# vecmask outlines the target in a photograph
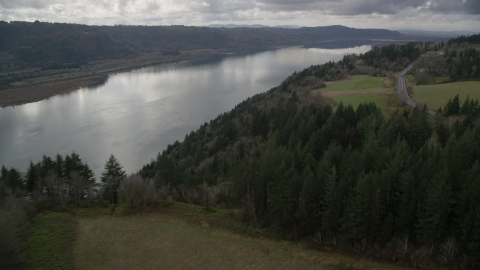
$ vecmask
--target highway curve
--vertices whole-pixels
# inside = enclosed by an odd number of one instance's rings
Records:
[[[410,97],[407,91],[407,84],[406,80],[404,76],[413,66],[416,62],[417,61],[415,61],[406,68],[400,73],[395,75],[397,81],[396,88],[396,92],[399,97],[409,106],[413,107],[414,108],[420,105]],[[436,115],[436,112],[432,110],[428,109],[428,113],[431,115]]]

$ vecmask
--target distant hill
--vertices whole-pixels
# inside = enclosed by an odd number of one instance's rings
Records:
[[[357,29],[340,26],[314,27],[305,27],[297,29],[276,28],[272,27],[256,28],[218,28],[183,26],[91,26],[75,24],[37,22],[32,23],[28,22],[0,22],[0,72],[6,72],[30,68],[38,68],[59,67],[68,68],[77,67],[91,61],[137,56],[152,52],[161,52],[167,54],[174,54],[181,50],[204,49],[221,49],[299,45],[310,45],[324,41],[341,40],[400,39],[405,38],[402,34],[396,31],[376,29]]]
[[[211,25],[206,25],[206,27],[217,28],[267,28],[271,27],[276,28],[282,28],[295,29],[302,28],[302,26],[294,25],[284,25],[272,26],[257,24],[250,25],[246,24],[209,24]]]
[[[397,30],[401,33],[406,35],[410,35],[438,37],[448,38],[455,37],[463,35],[468,35],[475,34],[475,32],[469,31],[432,31],[422,30],[404,29],[400,29],[402,30]]]
[[[255,24],[250,25],[246,24],[209,24],[211,25],[207,25],[204,27],[217,28],[266,28],[271,27],[267,25]]]

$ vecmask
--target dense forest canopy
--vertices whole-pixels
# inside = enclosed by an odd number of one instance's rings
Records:
[[[456,44],[459,45],[463,43],[480,44],[480,34],[476,34],[472,35],[464,36],[462,34],[461,36],[454,38],[450,39],[447,43],[448,45],[452,45]]]

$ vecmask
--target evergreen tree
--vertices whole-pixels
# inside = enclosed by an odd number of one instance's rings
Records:
[[[106,163],[103,171],[101,177],[102,186],[104,187],[104,198],[114,204],[118,203],[118,193],[117,195],[118,188],[121,182],[126,179],[126,173],[121,165],[115,157],[111,155]]]
[[[443,173],[439,172],[428,184],[425,196],[425,201],[418,205],[420,210],[419,212],[417,228],[416,234],[420,243],[430,246],[434,246],[438,244],[447,237],[450,232],[449,227],[449,220],[452,204],[452,195],[450,191],[450,188],[445,178],[442,177]]]

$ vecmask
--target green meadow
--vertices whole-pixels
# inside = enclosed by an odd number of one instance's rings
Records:
[[[472,99],[480,99],[480,81],[468,81],[464,82],[460,82],[443,84],[429,85],[414,86],[414,92],[413,99],[421,104],[426,104],[430,109],[437,110],[458,94],[461,100],[465,100],[468,96]]]
[[[174,203],[167,207],[148,210],[138,214],[126,214],[110,208],[80,208],[61,213],[49,212],[39,214],[34,220],[31,236],[27,244],[28,259],[24,269],[359,269],[403,269],[399,267],[312,249],[304,242],[295,243],[283,241],[271,236],[271,232],[267,229],[254,228],[236,218],[234,210],[214,209],[206,212],[202,207],[180,203]]]

